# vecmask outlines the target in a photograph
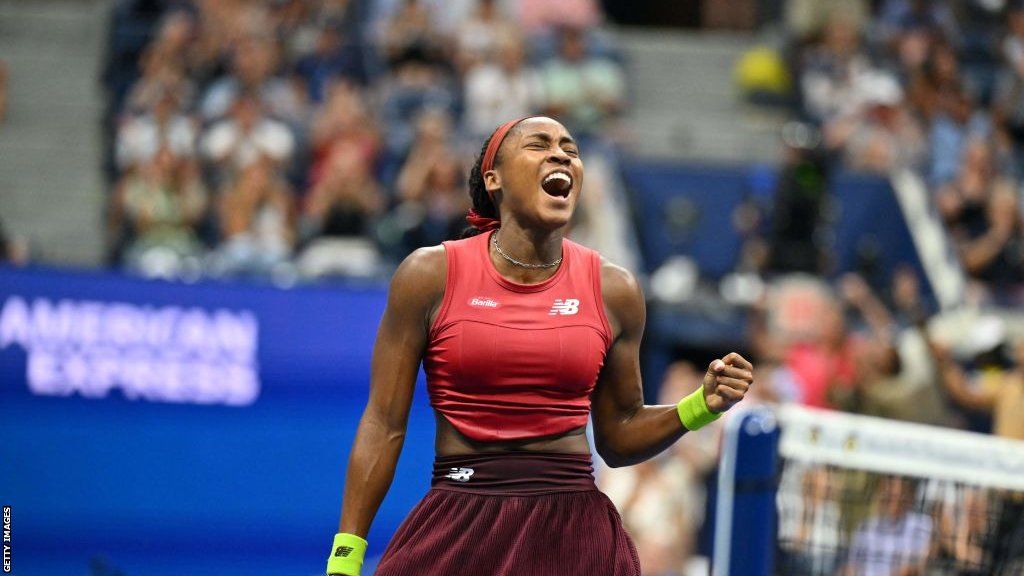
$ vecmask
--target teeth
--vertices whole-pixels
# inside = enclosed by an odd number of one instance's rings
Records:
[[[562,180],[568,183],[571,183],[571,179],[566,173],[556,172],[549,175],[544,179],[543,183],[547,184],[546,183],[557,179]]]

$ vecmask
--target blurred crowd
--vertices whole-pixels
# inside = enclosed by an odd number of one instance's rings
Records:
[[[1012,312],[1024,286],[1024,140],[1019,115],[1024,109],[1024,3],[1017,1],[941,0],[790,1],[784,13],[795,110],[802,123],[783,136],[789,153],[780,172],[773,219],[761,252],[762,266],[779,277],[754,308],[749,340],[777,400],[919,422],[962,427],[1024,440],[1024,325]],[[943,223],[970,286],[958,309],[938,302],[918,266],[907,261],[888,271],[856,270],[836,278],[821,230],[829,219],[828,190],[830,174],[842,168],[888,175],[907,168],[921,175],[928,188],[929,211]],[[1008,313],[995,312],[1009,303]]]
[[[788,134],[788,164],[799,175],[810,167],[825,177],[838,168],[888,175],[905,168],[920,174],[929,191],[930,207],[944,225],[966,275],[981,289],[1019,301],[1024,285],[1024,204],[1020,187],[1024,173],[1024,3],[1013,1],[960,0],[852,0],[840,2],[787,2],[784,19],[786,35],[785,59],[792,76],[791,103],[806,129]],[[806,199],[815,192],[805,184],[796,195],[797,215],[812,222],[827,217]],[[809,254],[806,247],[786,256],[803,261],[782,263],[814,273],[817,254]],[[815,231],[809,222],[784,240],[806,238]]]
[[[145,276],[175,278],[228,277],[317,278],[335,275],[374,275],[418,247],[435,244],[461,233],[469,204],[464,179],[486,136],[505,120],[539,112],[562,120],[579,139],[603,141],[625,104],[625,82],[617,54],[600,29],[603,16],[595,0],[549,3],[533,0],[121,0],[114,9],[103,81],[109,98],[105,122],[107,145],[106,172],[112,189],[106,221],[109,262]]]

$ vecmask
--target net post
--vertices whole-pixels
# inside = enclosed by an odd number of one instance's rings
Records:
[[[774,569],[776,509],[776,478],[778,463],[779,425],[774,411],[764,406],[741,410],[726,421],[719,467],[712,575],[717,576],[770,575]]]

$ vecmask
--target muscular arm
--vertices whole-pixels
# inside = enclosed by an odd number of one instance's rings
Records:
[[[951,359],[949,352],[937,347],[932,343],[932,350],[937,366],[937,370],[940,382],[955,403],[964,408],[980,412],[989,412],[993,410],[998,399],[998,395],[991,390],[975,389],[970,386],[968,377],[956,362]]]
[[[687,431],[680,421],[675,405],[644,405],[639,364],[639,350],[644,328],[646,312],[642,292],[634,277],[627,270],[605,263],[602,267],[602,289],[604,302],[615,337],[592,396],[592,412],[597,451],[609,466],[616,467],[636,464],[652,457],[669,447]],[[723,412],[742,398],[752,380],[750,364],[737,354],[731,354],[720,360],[713,361],[704,380],[704,394],[709,407],[714,412]]]
[[[392,279],[386,308],[379,327],[372,358],[369,400],[359,424],[348,463],[339,531],[364,537],[393,479],[396,464],[404,441],[408,416],[418,369],[427,340],[428,319],[443,294],[446,270],[446,261],[443,247],[418,249],[402,263]]]

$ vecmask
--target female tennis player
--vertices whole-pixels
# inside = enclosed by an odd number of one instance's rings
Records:
[[[377,576],[629,576],[641,574],[636,552],[612,503],[595,486],[585,426],[592,413],[597,452],[611,467],[640,463],[666,449],[687,432],[708,423],[742,399],[752,382],[752,365],[735,352],[711,362],[701,387],[675,405],[644,406],[638,356],[645,320],[645,301],[634,275],[562,236],[580,196],[584,170],[575,141],[561,124],[547,117],[531,117],[505,123],[488,139],[468,182],[474,206],[467,218],[476,235],[415,251],[400,265],[393,278],[373,354],[369,400],[357,430],[348,465],[340,524],[328,561],[327,574],[359,576],[367,543],[364,538],[391,482],[404,438],[418,368],[422,360],[437,427],[432,487],[395,533],[376,570]]]

